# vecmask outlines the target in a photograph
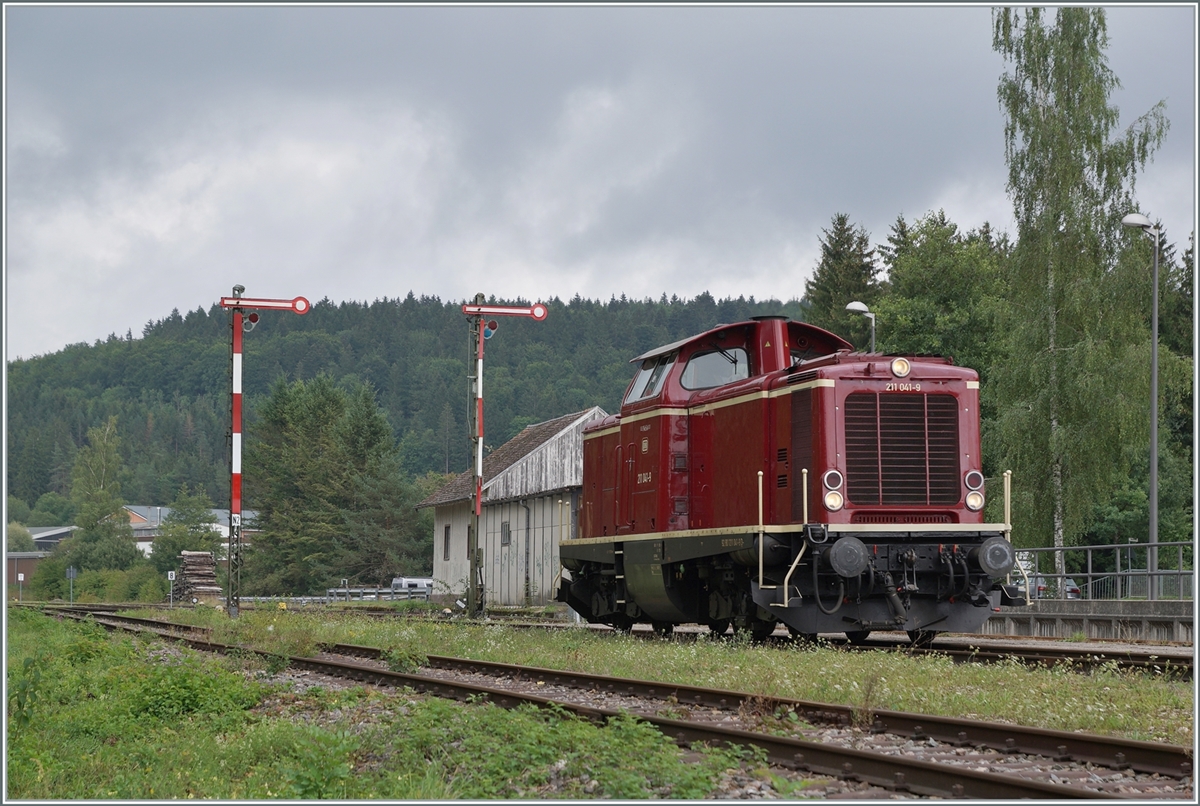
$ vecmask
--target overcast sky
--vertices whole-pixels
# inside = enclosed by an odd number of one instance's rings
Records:
[[[712,295],[797,298],[816,264],[821,230],[841,211],[882,243],[898,214],[912,219],[941,208],[964,230],[986,222],[1012,233],[996,84],[1005,64],[992,49],[990,7],[523,8],[513,7],[27,7],[5,5],[6,352],[9,359],[57,351],[67,344],[141,331],[148,320],[211,305],[239,282],[248,296],[368,301],[413,293],[460,301],[478,291],[510,298]],[[1196,215],[1196,26],[1194,6],[1108,8],[1110,65],[1124,86],[1114,97],[1125,125],[1164,98],[1171,125],[1167,140],[1138,184],[1140,211],[1164,222],[1169,238],[1184,249]]]

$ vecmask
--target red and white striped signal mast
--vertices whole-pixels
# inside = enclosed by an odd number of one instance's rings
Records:
[[[517,316],[542,321],[547,317],[547,307],[540,303],[525,307],[486,305],[484,294],[478,293],[473,304],[464,304],[461,309],[471,322],[470,353],[474,353],[475,373],[468,376],[472,401],[468,412],[474,459],[473,513],[467,536],[469,561],[467,600],[467,614],[477,616],[483,609],[482,557],[479,547],[480,522],[482,504],[484,432],[483,401],[483,368],[484,342],[496,332],[498,325],[492,316]]]
[[[231,395],[230,462],[231,470],[230,529],[229,541],[227,611],[230,617],[238,617],[240,602],[240,572],[242,564],[242,486],[241,482],[242,416],[242,349],[243,333],[253,330],[259,319],[258,310],[289,310],[297,314],[306,314],[311,307],[307,298],[299,297],[289,300],[244,298],[244,285],[234,285],[233,296],[220,298],[220,306],[232,310]],[[245,309],[253,310],[243,317]]]

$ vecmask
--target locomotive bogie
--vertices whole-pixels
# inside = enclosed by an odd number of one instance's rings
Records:
[[[558,595],[589,619],[624,627],[641,620],[663,631],[671,624],[696,622],[720,631],[730,625],[764,635],[782,621],[794,635],[844,631],[861,637],[873,629],[905,629],[925,640],[936,630],[975,630],[999,602],[998,581],[1015,562],[1006,525],[983,523],[977,374],[943,359],[853,354],[848,343],[825,331],[778,317],[725,326],[637,357],[640,366],[619,413],[589,427],[584,434],[584,486],[580,536],[559,546],[566,572]]]

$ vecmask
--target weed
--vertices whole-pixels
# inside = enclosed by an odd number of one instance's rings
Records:
[[[1076,643],[1085,642],[1088,640],[1087,635],[1082,631],[1075,631],[1065,640]]]
[[[881,678],[877,673],[867,677],[861,687],[861,700],[853,707],[852,716],[852,723],[856,728],[867,729],[872,723],[874,718],[876,706],[874,700],[875,689]]]
[[[232,709],[240,710],[248,707],[258,700],[259,689],[228,673],[216,673],[211,669],[204,669],[191,658],[179,664],[152,666],[141,678],[130,698],[129,713],[133,717],[146,716],[169,719],[192,713],[221,713]]]
[[[349,757],[357,744],[343,731],[330,733],[314,728],[308,728],[299,738],[291,750],[292,762],[283,768],[286,790],[283,794],[302,799],[325,798],[344,798],[352,767]]]
[[[266,671],[270,675],[276,675],[287,669],[290,665],[290,659],[286,655],[274,653],[263,653],[261,657],[264,659]]]
[[[428,657],[423,653],[410,649],[394,647],[384,651],[382,656],[391,671],[399,673],[413,673],[428,664]]]
[[[803,790],[813,784],[813,780],[808,778],[802,778],[797,780],[793,780],[769,771],[768,776],[774,789],[784,798],[792,799],[798,796],[803,797]]]
[[[32,722],[33,705],[41,696],[41,671],[40,667],[44,660],[28,657],[24,661],[22,674],[11,687],[11,692],[9,696],[9,711],[11,723],[15,730],[22,730]]]

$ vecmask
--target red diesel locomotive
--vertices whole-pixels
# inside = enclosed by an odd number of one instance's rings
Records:
[[[906,630],[915,642],[928,643],[938,631],[975,632],[1000,603],[1020,603],[1014,590],[998,583],[1016,564],[1006,524],[984,523],[978,375],[945,359],[856,353],[849,343],[828,331],[783,317],[769,316],[729,325],[644,353],[618,414],[592,424],[584,431],[584,465],[579,537],[559,543],[564,574],[556,596],[589,620],[625,630],[646,621],[665,634],[679,623],[700,623],[721,634],[731,626],[762,638],[782,622],[796,637],[841,631],[857,643],[874,630]]]

